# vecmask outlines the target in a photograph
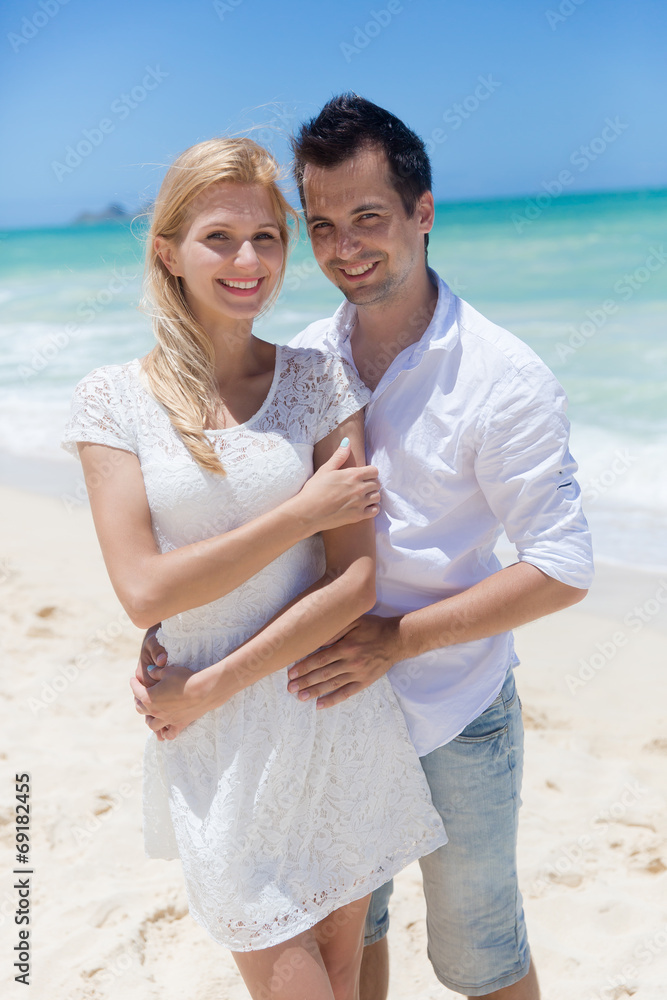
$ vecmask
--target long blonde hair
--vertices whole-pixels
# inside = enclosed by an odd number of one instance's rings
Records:
[[[267,190],[275,211],[284,252],[283,262],[276,287],[263,312],[273,304],[283,282],[292,233],[289,220],[298,225],[298,216],[278,187],[279,166],[268,152],[249,138],[219,138],[198,143],[181,153],[168,170],[155,202],[147,239],[142,308],[150,314],[157,344],[143,360],[143,369],[153,396],[165,407],[172,423],[197,463],[206,470],[221,475],[225,473],[213,446],[204,433],[204,427],[215,411],[214,349],[211,340],[195,318],[186,301],[181,280],[170,273],[155,249],[155,237],[161,236],[177,244],[182,237],[191,204],[209,186],[220,181],[259,184]]]

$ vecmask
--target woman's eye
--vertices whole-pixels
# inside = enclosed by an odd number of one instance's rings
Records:
[[[276,239],[275,235],[271,233],[257,233],[257,239],[267,240],[271,240],[271,241]]]
[[[219,232],[215,232],[210,234],[209,233],[208,239],[225,239],[226,237],[225,233]]]

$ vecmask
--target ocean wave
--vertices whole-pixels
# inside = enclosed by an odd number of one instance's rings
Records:
[[[651,440],[629,434],[621,435],[599,428],[574,424],[572,432],[572,451],[579,464],[577,477],[581,487],[585,512],[593,534],[597,558],[661,571],[667,564],[667,461],[667,436],[659,436]],[[45,381],[37,394],[30,386],[4,393],[0,406],[0,450],[12,455],[57,460],[66,458],[60,447],[60,438],[69,413],[69,402],[74,385],[50,385]]]

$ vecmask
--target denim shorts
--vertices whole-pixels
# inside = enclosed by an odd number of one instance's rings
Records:
[[[529,972],[530,958],[521,898],[517,878],[516,844],[523,761],[523,728],[520,704],[511,667],[497,699],[453,741],[421,758],[434,803],[442,817],[450,842],[420,860],[427,906],[428,955],[438,979],[451,990],[471,996],[481,996],[517,982]],[[389,925],[388,905],[393,886],[390,881],[372,894],[366,925],[366,944],[371,944],[385,936]]]

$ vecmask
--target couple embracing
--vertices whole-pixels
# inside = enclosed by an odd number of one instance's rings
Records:
[[[95,370],[78,385],[64,443],[81,458],[100,544],[114,588],[133,622],[149,630],[131,689],[151,731],[145,750],[144,837],[149,856],[182,860],[191,914],[231,951],[252,997],[280,1000],[385,1000],[388,976],[386,939],[391,877],[419,857],[427,903],[429,956],[440,982],[463,995],[530,1000],[540,996],[528,946],[516,870],[516,836],[522,769],[522,718],[513,678],[512,628],[581,600],[591,580],[590,542],[568,444],[564,392],[532,350],[457,298],[427,264],[428,235],[434,219],[430,166],[422,141],[394,115],[353,94],[330,101],[294,138],[295,173],[315,258],[346,299],[333,317],[312,324],[284,347],[254,337],[252,323],[276,298],[285,272],[293,212],[278,187],[276,163],[249,138],[212,140],[193,146],[172,163],[157,197],[147,244],[145,291],[158,344],[144,359]],[[519,553],[519,562],[503,570],[492,551],[503,526]]]

